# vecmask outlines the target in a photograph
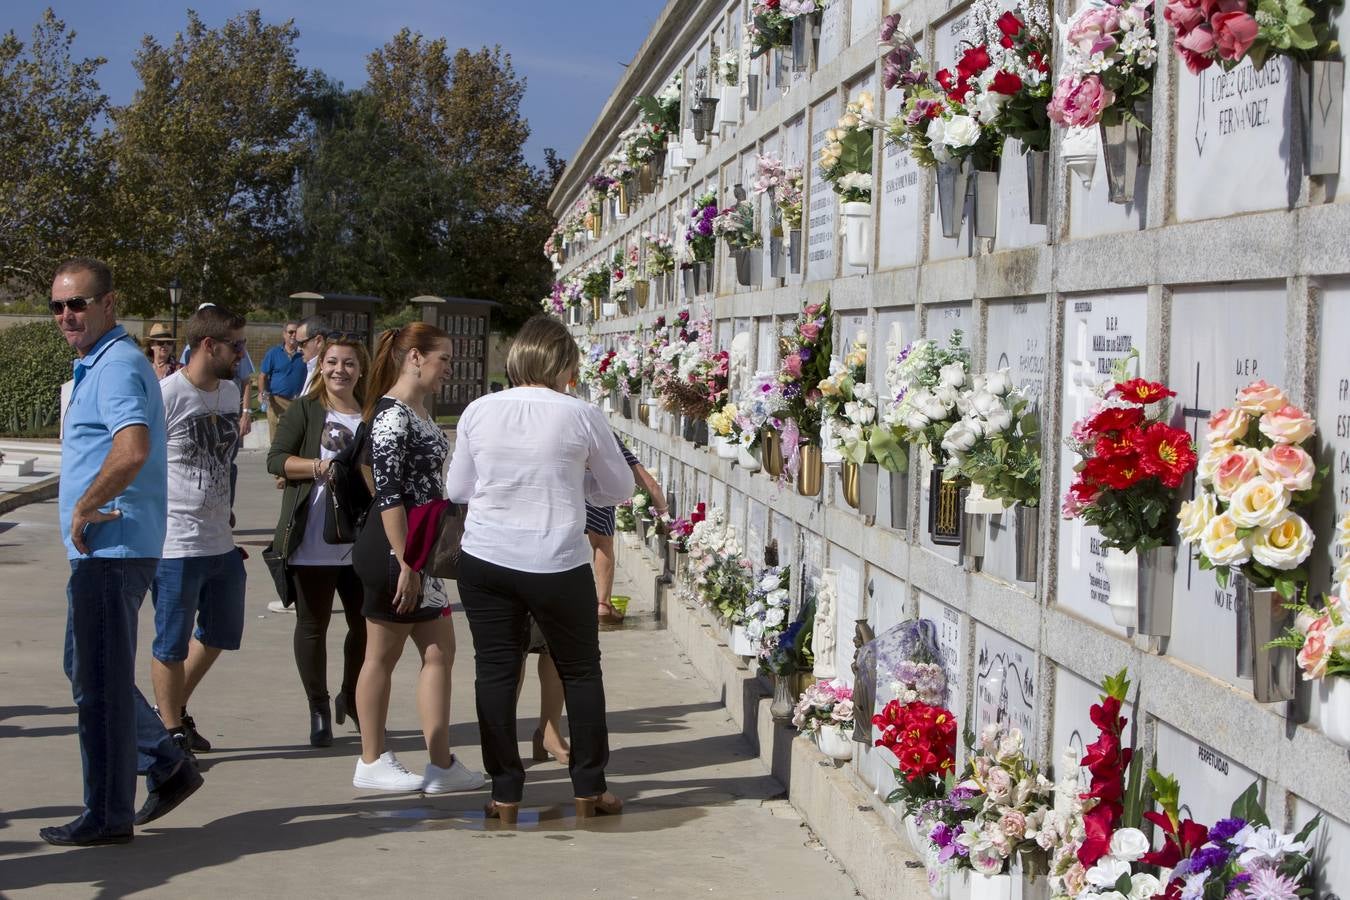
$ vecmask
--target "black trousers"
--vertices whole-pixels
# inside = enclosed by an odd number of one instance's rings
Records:
[[[575,796],[594,796],[606,791],[604,771],[610,756],[598,637],[597,600],[593,574],[589,564],[560,573],[526,573],[498,566],[463,553],[458,584],[474,642],[476,671],[476,703],[484,765],[493,782],[492,799],[512,804],[521,801],[525,778],[517,741],[516,692],[526,648],[529,616],[533,618],[542,632],[562,680],[571,741],[570,772]]]
[[[361,611],[363,599],[362,586],[352,566],[291,566],[297,588],[296,619],[293,642],[295,659],[302,683],[311,707],[328,703],[326,635],[331,617],[334,593],[340,597],[347,626],[343,650],[343,674],[341,691],[353,706],[357,680],[364,661],[366,645],[366,624]]]

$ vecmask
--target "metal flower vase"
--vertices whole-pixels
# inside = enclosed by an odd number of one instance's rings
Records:
[[[1029,224],[1036,225],[1048,225],[1049,187],[1049,167],[1050,155],[1048,151],[1039,151],[1031,150],[1026,152],[1027,181]]]
[[[791,718],[795,705],[795,698],[792,692],[791,676],[785,675],[780,675],[774,674],[774,692],[770,710],[771,717],[778,721],[785,721]]]
[[[955,238],[960,236],[964,215],[965,201],[968,189],[969,165],[963,161],[949,161],[938,164],[936,175],[938,199],[938,207],[942,233],[946,238]]]
[[[1297,670],[1296,653],[1291,647],[1268,647],[1269,642],[1283,635],[1294,622],[1294,614],[1284,606],[1284,600],[1274,588],[1258,588],[1244,576],[1239,576],[1237,587],[1236,617],[1237,621],[1237,675],[1251,677],[1253,697],[1259,702],[1266,703],[1294,700]]]
[[[859,464],[849,459],[845,459],[840,466],[841,490],[842,496],[847,505],[855,510],[859,508],[860,495],[859,474]]]
[[[961,546],[963,521],[961,489],[956,482],[943,480],[943,468],[935,466],[930,474],[929,491],[928,527],[930,539],[934,544],[942,546]]]
[[[1109,201],[1116,204],[1128,204],[1133,202],[1139,161],[1139,134],[1137,126],[1130,122],[1122,121],[1116,125],[1100,124],[1101,143],[1107,176]]]
[[[737,283],[741,286],[750,286],[752,282],[752,256],[749,248],[734,250],[732,255],[735,261]]]
[[[810,68],[813,46],[811,17],[806,15],[800,15],[792,19],[791,38],[791,67],[794,72],[805,72]]]
[[[1296,77],[1297,88],[1300,95],[1300,110],[1304,127],[1304,139],[1307,174],[1311,176],[1335,175],[1339,173],[1342,129],[1344,76],[1345,65],[1343,61],[1319,60],[1301,64]]]
[[[621,219],[627,218],[630,213],[631,207],[631,200],[628,180],[620,180],[616,182],[617,193],[616,202],[616,218]]]
[[[649,301],[651,284],[648,280],[637,280],[634,285],[634,289],[633,293],[636,304],[639,309],[645,309]]]
[[[1138,552],[1138,590],[1136,632],[1143,635],[1162,637],[1170,636],[1173,610],[1173,589],[1177,550],[1176,546],[1162,546]]]
[[[1139,154],[1139,166],[1151,166],[1152,158],[1152,145],[1153,131],[1152,126],[1153,114],[1152,99],[1151,95],[1135,102],[1133,109],[1136,117],[1142,125],[1138,132]]]
[[[703,143],[706,136],[703,121],[702,108],[700,104],[690,105],[689,112],[689,124],[693,139],[697,143]],[[688,155],[687,149],[685,154]]]
[[[799,446],[799,469],[797,479],[797,488],[800,495],[808,497],[818,496],[823,486],[824,467],[821,446],[809,443]]]
[[[759,75],[756,73],[750,73],[746,75],[746,108],[750,111],[758,111],[759,105]]]
[[[695,447],[704,447],[708,446],[710,437],[708,424],[705,419],[698,419],[693,422],[693,435],[692,440]]]
[[[802,245],[802,230],[799,228],[790,229],[789,236],[788,252],[790,273],[795,275],[801,273],[801,269],[802,255],[801,251]]]
[[[854,751],[854,743],[849,735],[845,733],[841,726],[831,724],[821,726],[817,733],[817,746],[824,755],[837,762],[847,762],[852,760]]]
[[[841,205],[840,211],[844,226],[844,247],[845,261],[849,266],[860,267],[869,267],[872,255],[872,208],[870,202],[846,202]]]
[[[1323,732],[1328,738],[1341,747],[1350,747],[1350,679],[1338,676],[1329,676],[1321,679],[1318,683],[1318,692],[1321,710],[1320,723]]]
[[[697,285],[699,289],[699,293],[710,293],[714,290],[713,269],[713,265],[712,261],[695,262],[695,267],[698,272]]]
[[[787,263],[783,236],[779,234],[772,234],[766,253],[768,259],[770,276],[776,278],[786,277],[787,271]]]
[[[904,472],[888,472],[890,495],[890,518],[889,527],[896,530],[904,530],[908,528],[909,495],[909,472]]]
[[[967,572],[977,572],[981,571],[986,553],[988,532],[991,516],[984,513],[967,512],[963,510],[961,514],[962,520],[960,551],[962,566]]]
[[[638,192],[645,195],[654,193],[656,176],[654,165],[650,158],[641,165],[638,171]]]
[[[999,175],[998,171],[981,171],[975,171],[974,196],[974,229],[976,237],[985,238],[994,238],[997,232],[998,214],[998,192]]]
[[[698,270],[696,266],[691,265],[681,269],[681,273],[684,293],[686,299],[692,299],[699,293],[698,288]]]
[[[858,503],[854,508],[863,516],[867,525],[874,524],[877,514],[879,487],[880,466],[874,462],[858,464]]]
[[[1037,579],[1039,564],[1039,508],[1019,503],[1014,507],[1015,532],[1015,580],[1023,582],[1034,583]]]
[[[642,400],[638,403],[637,412],[637,416],[638,420],[642,425],[650,427],[651,423],[650,418],[651,406],[647,400]]]
[[[716,113],[719,99],[715,97],[706,96],[701,98],[699,110],[702,128],[704,132],[705,138],[710,138],[717,130],[719,126]]]
[[[780,477],[784,468],[784,460],[781,433],[769,426],[765,426],[761,432],[761,455],[764,471],[772,478]]]
[[[621,397],[621,414],[625,419],[632,420],[635,416],[635,412],[636,400],[630,395]]]

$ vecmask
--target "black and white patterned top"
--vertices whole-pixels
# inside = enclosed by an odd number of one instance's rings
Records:
[[[449,440],[436,422],[421,417],[402,401],[387,396],[380,399],[372,420],[370,452],[375,488],[377,509],[381,511],[399,506],[411,507],[444,498],[443,470],[449,450]]]

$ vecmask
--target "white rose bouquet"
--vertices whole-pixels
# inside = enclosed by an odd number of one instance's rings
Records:
[[[764,660],[777,645],[782,634],[788,625],[791,600],[789,589],[789,569],[783,565],[762,569],[755,575],[743,616],[748,638],[756,648],[756,656]]]
[[[1314,535],[1307,521],[1295,511],[1316,501],[1326,472],[1318,470],[1311,454],[1302,446],[1316,434],[1316,422],[1290,402],[1281,390],[1261,380],[1239,390],[1233,407],[1219,410],[1211,416],[1197,470],[1195,498],[1183,504],[1178,517],[1181,540],[1199,547],[1201,569],[1214,569],[1220,584],[1226,586],[1234,568],[1258,588],[1275,588],[1285,600],[1296,600],[1306,588]]]
[[[828,422],[834,450],[858,465],[875,461],[888,471],[902,472],[907,470],[908,462],[905,447],[897,442],[890,428],[880,427],[877,408],[878,397],[875,387],[865,381],[868,353],[867,334],[860,330],[855,337],[843,361],[831,360],[830,375],[818,384],[822,395],[823,413]]]
[[[819,156],[820,169],[824,179],[830,183],[842,202],[870,202],[873,188],[872,160],[873,156],[874,102],[870,92],[859,93],[857,100],[848,102],[836,128],[827,130]]]
[[[882,420],[900,445],[913,442],[926,446],[935,463],[945,458],[942,443],[947,431],[963,417],[965,410],[962,390],[967,387],[969,354],[962,345],[963,333],[956,329],[945,348],[930,339],[917,340],[898,350],[888,346],[889,360],[886,376],[889,399],[883,406]]]
[[[1030,508],[1039,504],[1041,459],[1039,426],[1031,403],[1020,390],[1013,387],[1007,368],[973,377],[970,389],[963,393],[964,416],[944,433],[941,446],[947,455],[945,474],[949,479],[963,475],[971,484],[983,486],[985,498],[1002,500],[1006,506],[1019,502]]]

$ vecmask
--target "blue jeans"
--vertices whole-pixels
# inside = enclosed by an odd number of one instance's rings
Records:
[[[147,774],[148,789],[153,791],[182,763],[183,755],[134,683],[138,610],[157,570],[157,559],[84,558],[71,560],[64,665],[78,713],[78,730],[84,779],[85,820],[92,826],[111,832],[130,830],[133,822],[137,772]]]

